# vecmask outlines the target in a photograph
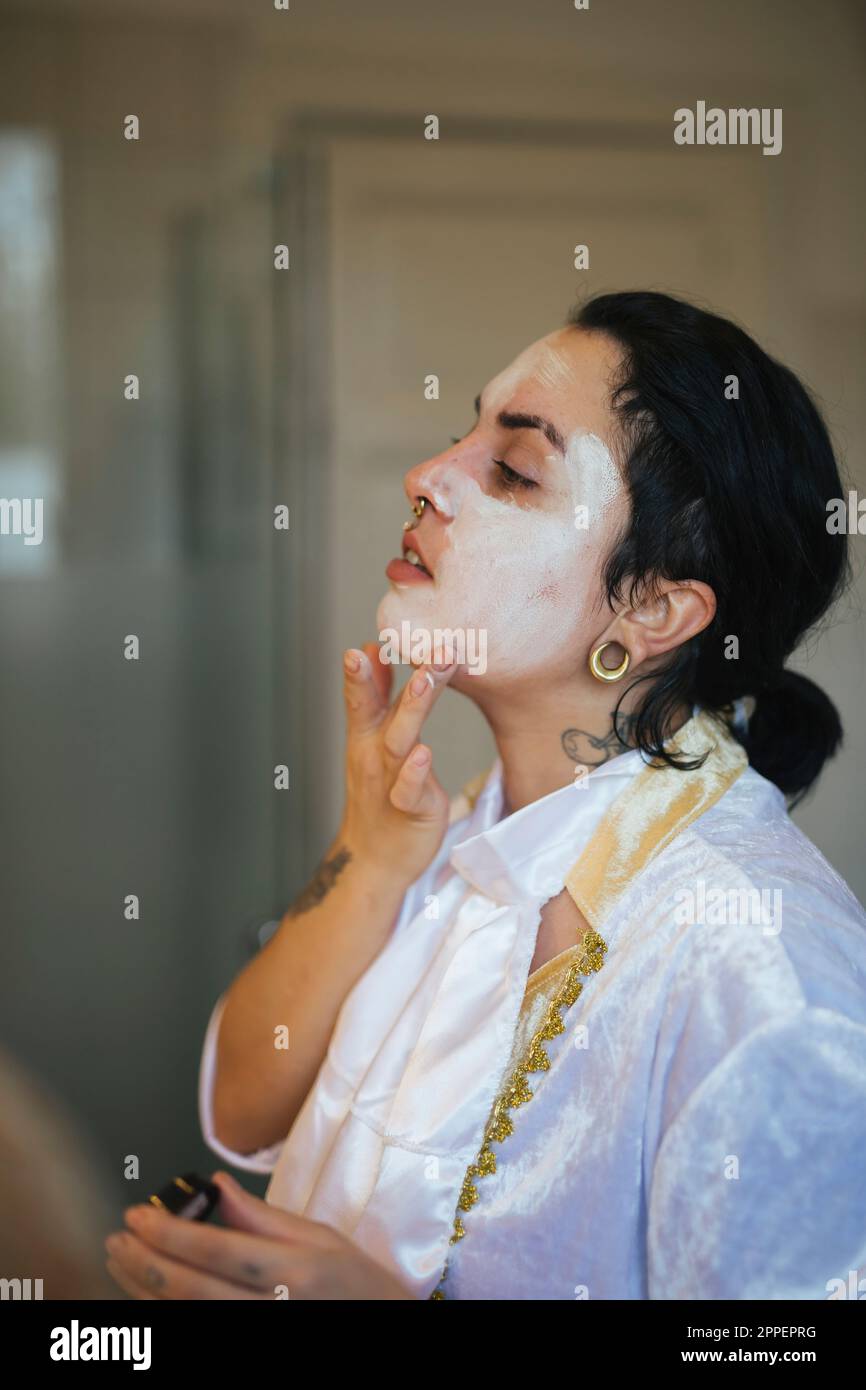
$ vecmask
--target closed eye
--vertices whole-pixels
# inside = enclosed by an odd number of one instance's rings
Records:
[[[509,490],[521,488],[534,488],[538,486],[537,482],[518,473],[502,460],[494,459],[494,463],[500,471],[500,481],[503,487]]]
[[[540,486],[537,482],[518,473],[503,460],[494,459],[493,462],[500,471],[500,484],[507,490],[514,490],[522,488],[532,489]],[[449,441],[453,444],[461,443],[461,438],[452,436]]]

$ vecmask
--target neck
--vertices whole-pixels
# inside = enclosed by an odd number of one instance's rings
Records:
[[[513,692],[505,699],[478,700],[479,706],[491,727],[503,769],[506,815],[574,782],[576,778],[610,762],[636,746],[634,736],[638,691],[622,700],[614,732],[613,717],[620,693],[602,686],[598,692],[591,690],[582,698],[552,693],[540,698],[537,689],[530,694],[514,696]],[[675,718],[670,721],[667,734],[675,733],[691,716],[691,708],[682,704]]]

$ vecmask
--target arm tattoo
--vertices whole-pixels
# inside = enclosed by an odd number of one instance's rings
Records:
[[[612,725],[609,732],[600,738],[586,730],[571,728],[564,730],[561,736],[562,747],[569,759],[577,764],[592,768],[600,766],[633,745],[632,740],[638,715],[630,714],[619,714],[616,731]]]
[[[351,855],[348,850],[340,848],[329,858],[321,862],[311,880],[288,910],[286,916],[298,916],[308,911],[322,902],[334,885],[341,872],[350,861]]]

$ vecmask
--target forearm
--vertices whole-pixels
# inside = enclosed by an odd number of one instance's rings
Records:
[[[276,933],[236,979],[227,994],[217,1040],[217,1069],[213,1100],[214,1123],[218,1139],[238,1153],[249,1153],[284,1138],[310,1089],[327,1050],[340,1007],[349,991],[382,949],[398,915],[407,886],[396,874],[389,875],[355,860],[336,838],[306,889],[286,913]]]

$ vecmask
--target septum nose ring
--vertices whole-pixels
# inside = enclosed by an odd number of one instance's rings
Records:
[[[413,505],[411,509],[416,518],[420,519],[427,502],[426,497],[420,497],[417,503]],[[404,524],[404,530],[414,529],[414,527],[417,523],[406,521]]]

